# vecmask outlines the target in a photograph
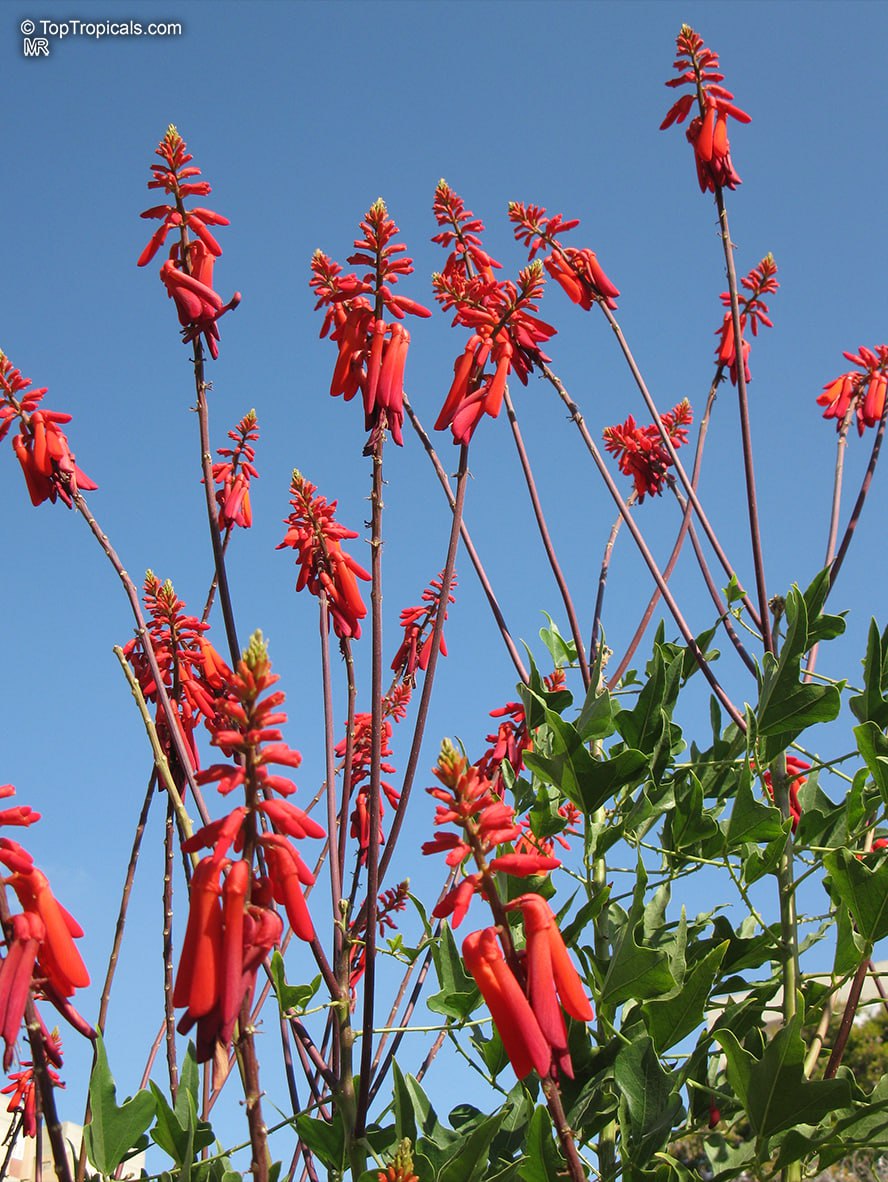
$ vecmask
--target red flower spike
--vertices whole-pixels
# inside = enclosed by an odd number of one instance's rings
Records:
[[[356,252],[347,258],[350,265],[370,268],[361,280],[355,274],[343,275],[341,266],[319,250],[312,258],[310,284],[317,297],[316,309],[326,308],[321,334],[338,343],[339,352],[330,389],[331,396],[342,395],[348,402],[358,391],[362,392],[366,429],[371,433],[366,450],[373,450],[378,432],[388,428],[396,445],[402,445],[403,377],[410,335],[400,324],[387,322],[381,314],[385,309],[399,322],[406,315],[429,317],[431,311],[412,299],[394,295],[390,287],[402,276],[413,272],[412,260],[403,256],[406,246],[391,242],[398,231],[381,198],[374,203],[361,223],[362,237],[354,241]]]
[[[32,1061],[24,1061],[20,1070],[9,1075],[9,1084],[0,1090],[0,1094],[11,1096],[6,1111],[21,1113],[22,1119],[21,1132],[26,1137],[36,1137],[37,1129],[37,1087]],[[43,1037],[44,1053],[49,1061],[61,1066],[62,1061],[60,1051],[61,1041],[57,1034],[45,1033]],[[48,1067],[48,1075],[54,1087],[64,1088],[65,1086],[56,1071]]]
[[[550,1073],[552,1055],[550,1047],[527,998],[502,956],[493,927],[467,935],[461,951],[467,967],[477,984],[487,1005],[518,1080],[525,1079],[534,1069],[542,1077]]]
[[[658,428],[652,424],[643,428],[638,426],[631,414],[624,423],[606,428],[603,433],[606,450],[617,457],[620,471],[633,477],[636,493],[640,504],[646,495],[660,495],[672,462],[669,454],[663,446]],[[660,419],[676,449],[688,441],[687,427],[693,419],[690,404],[686,398]]]
[[[850,371],[827,383],[817,401],[818,405],[826,407],[823,418],[836,418],[836,425],[838,431],[850,409],[856,414],[858,433],[862,435],[866,427],[878,425],[884,415],[888,388],[888,345],[880,345],[872,349],[860,347],[857,354],[847,352],[842,355],[864,372]]]
[[[443,571],[422,594],[423,605],[403,609],[400,616],[400,624],[404,632],[403,640],[390,666],[399,678],[414,682],[417,668],[425,672],[430,657],[435,621],[442,589]],[[455,576],[451,579],[451,592],[448,596],[448,603],[454,603],[455,599],[452,593],[457,584]],[[441,655],[446,657],[447,651],[442,630],[440,646]],[[447,620],[447,611],[443,618]]]
[[[153,179],[148,182],[149,189],[162,189],[172,197],[171,203],[151,207],[141,214],[142,219],[160,219],[161,223],[138,259],[138,266],[146,266],[165,243],[171,230],[179,235],[159,273],[169,295],[175,301],[185,344],[203,335],[213,359],[218,356],[219,333],[216,323],[220,316],[238,305],[241,298],[237,292],[226,305],[213,288],[213,263],[222,253],[222,248],[207,226],[228,226],[228,219],[205,207],[185,208],[184,199],[197,195],[206,196],[211,190],[209,183],[188,180],[200,174],[200,168],[186,166],[192,159],[175,127],[171,124],[155,152],[164,163],[152,165]],[[189,241],[189,228],[196,237]]]
[[[779,285],[776,280],[777,267],[772,255],[768,254],[740,283],[750,293],[740,301],[740,318],[741,332],[744,333],[748,322],[753,336],[757,335],[759,325],[773,327],[768,314],[769,309],[762,296],[776,291]],[[722,327],[715,333],[720,337],[716,352],[718,364],[729,369],[732,384],[736,385],[738,370],[730,292],[723,292],[720,299],[727,310],[724,317]],[[749,342],[744,338],[741,345],[746,383],[751,380],[748,363],[750,348]]]
[[[219,448],[217,454],[223,459],[212,466],[212,475],[215,483],[221,486],[216,493],[219,528],[229,530],[235,526],[248,529],[252,524],[252,513],[250,501],[250,480],[259,476],[254,465],[255,451],[252,445],[258,438],[259,432],[255,410],[251,409],[227,435],[235,444],[235,448]]]
[[[285,522],[289,529],[277,549],[289,547],[294,550],[300,571],[296,586],[297,592],[307,586],[311,593],[319,596],[322,588],[326,594],[330,618],[336,635],[341,638],[359,638],[361,633],[360,622],[368,613],[358,590],[357,580],[370,581],[370,574],[342,549],[341,540],[357,538],[358,534],[333,520],[337,502],[328,502],[298,470],[293,470],[290,489],[293,511]]]
[[[704,46],[702,38],[687,25],[683,25],[677,39],[677,59],[674,64],[679,76],[665,83],[670,89],[690,84],[694,89],[692,93],[682,95],[671,107],[661,125],[661,130],[684,122],[697,102],[698,113],[689,123],[686,135],[694,150],[696,169],[701,191],[715,192],[716,188],[734,189],[742,182],[732,165],[727,130],[727,117],[749,124],[751,117],[733,104],[733,94],[721,85],[724,76],[719,72],[718,55]]]
[[[421,1182],[414,1171],[410,1139],[404,1138],[399,1145],[392,1162],[385,1170],[378,1173],[378,1182]]]
[[[509,219],[513,222],[515,238],[528,247],[530,260],[542,250],[544,266],[552,278],[556,280],[571,300],[585,310],[590,310],[595,302],[600,302],[613,311],[617,308],[616,300],[620,293],[601,267],[595,252],[587,248],[580,249],[564,246],[558,236],[575,228],[580,224],[578,219],[565,220],[560,213],[547,218],[545,208],[517,202],[509,202]]]

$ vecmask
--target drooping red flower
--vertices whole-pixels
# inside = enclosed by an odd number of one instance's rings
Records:
[[[302,888],[315,880],[293,843],[293,839],[324,837],[324,829],[289,801],[273,799],[272,792],[289,797],[296,789],[291,779],[270,770],[273,766],[298,767],[302,757],[285,743],[278,727],[287,717],[279,709],[286,696],[281,692],[266,693],[280,679],[273,674],[262,634],[255,633],[229,681],[212,726],[212,743],[235,762],[215,764],[198,775],[199,783],[216,783],[223,796],[243,785],[247,802],[193,834],[182,846],[187,853],[208,847],[213,851],[199,862],[192,877],[189,917],[173,994],[173,1004],[186,1009],[178,1028],[184,1033],[197,1023],[197,1060],[212,1059],[218,1046],[229,1047],[238,1016],[252,998],[259,965],[281,938],[284,925],[272,906],[272,900],[283,906],[295,934],[308,941],[315,936]],[[265,873],[251,860],[257,846],[264,852]],[[239,860],[227,857],[232,848],[243,855]]]
[[[693,89],[679,98],[671,107],[661,125],[661,130],[685,121],[696,102],[698,113],[689,123],[686,134],[693,148],[700,190],[714,192],[717,188],[735,189],[741,181],[732,164],[727,129],[727,118],[731,117],[741,123],[749,123],[752,117],[732,103],[734,95],[721,85],[725,76],[720,73],[718,55],[704,46],[702,38],[687,25],[683,25],[677,38],[677,59],[673,66],[680,74],[664,83],[672,89],[689,84]]]
[[[250,480],[259,476],[254,464],[255,450],[252,445],[260,437],[255,409],[251,409],[227,435],[235,444],[234,448],[219,448],[217,454],[223,459],[212,466],[213,481],[221,486],[216,493],[219,529],[230,529],[234,527],[249,528],[252,524],[252,512],[250,500]]]
[[[553,913],[545,900],[539,894],[524,894],[507,905],[507,910],[520,910],[523,918],[526,941],[525,971],[528,995],[533,1012],[552,1051],[555,1063],[560,1072],[573,1078],[573,1071],[567,1047],[567,1034],[562,1009],[575,1020],[587,1022],[593,1020],[594,1014],[577,971],[570,959]]]
[[[392,241],[399,232],[381,197],[371,206],[361,223],[362,236],[354,241],[355,251],[347,260],[350,265],[369,268],[362,278],[353,273],[343,276],[341,266],[318,249],[312,258],[310,284],[317,297],[316,309],[326,308],[321,334],[338,343],[339,352],[330,387],[331,396],[341,395],[349,402],[360,389],[365,415],[365,428],[371,433],[365,452],[373,452],[381,430],[389,430],[395,443],[402,445],[403,380],[410,335],[399,322],[407,315],[427,317],[432,313],[416,301],[393,293],[392,286],[403,276],[413,273],[412,259],[405,257],[406,246]],[[384,320],[385,310],[394,318],[394,323]]]
[[[36,506],[47,500],[54,503],[58,497],[70,509],[73,504],[72,493],[95,490],[98,486],[77,467],[74,455],[60,426],[71,421],[71,415],[38,408],[48,388],[29,389],[31,384],[0,349],[0,440],[4,439],[17,419],[19,430],[12,440],[13,449],[21,465],[32,504]]]
[[[659,495],[662,491],[672,460],[665,448],[656,424],[639,427],[631,414],[623,424],[608,427],[602,432],[606,450],[617,457],[620,471],[632,477],[640,504],[646,495]],[[685,399],[661,417],[661,421],[676,449],[688,441],[687,427],[693,419],[689,400]]]
[[[148,182],[148,189],[162,189],[172,198],[170,203],[152,207],[142,212],[141,218],[160,220],[160,225],[139,257],[138,266],[145,266],[156,254],[172,230],[178,237],[159,273],[169,296],[174,299],[186,344],[202,335],[214,359],[218,356],[219,334],[216,321],[226,312],[239,304],[241,297],[237,292],[226,304],[213,288],[213,268],[215,259],[222,255],[222,248],[208,227],[230,225],[228,219],[205,207],[185,208],[184,199],[209,194],[212,188],[207,182],[191,180],[202,171],[189,163],[193,158],[186,150],[186,145],[174,125],[170,125],[155,152],[164,163],[151,165],[153,179]],[[196,236],[189,238],[189,230]]]
[[[490,1012],[507,1054],[518,1079],[525,1079],[534,1069],[540,1077],[550,1075],[552,1056],[550,1045],[522,988],[503,957],[493,928],[487,928],[478,932],[470,933],[463,942],[462,953],[466,966],[474,979]]]
[[[423,604],[402,610],[399,621],[405,634],[391,665],[399,679],[414,680],[417,668],[425,672],[429,661],[436,617],[442,589],[443,571],[421,594]],[[447,603],[455,603],[455,598],[452,592],[456,585],[455,575],[452,580]],[[448,654],[442,630],[440,645],[440,652],[443,657]],[[448,616],[445,609],[444,620]]]
[[[785,758],[786,764],[786,771],[789,783],[789,804],[792,821],[792,833],[796,832],[801,816],[801,808],[798,798],[798,791],[807,781],[807,775],[803,774],[810,770],[811,764],[793,755],[787,754]],[[774,801],[774,790],[770,770],[766,770],[763,774],[763,779],[769,795]]]
[[[505,803],[478,769],[445,740],[434,773],[443,787],[428,788],[427,792],[440,802],[436,808],[434,822],[439,829],[434,838],[422,846],[422,854],[445,853],[447,866],[458,867],[470,857],[474,859],[478,873],[466,875],[442,898],[433,911],[436,919],[451,916],[454,928],[460,923],[474,894],[483,891],[485,877],[498,872],[521,878],[545,874],[561,865],[558,859],[537,851],[496,853],[497,847],[514,842],[521,837],[521,828],[516,822],[513,808]],[[443,830],[445,825],[453,825],[458,832]]]
[[[509,217],[514,225],[515,238],[528,247],[530,260],[539,252],[543,252],[542,260],[550,276],[556,280],[571,300],[588,311],[597,301],[614,311],[617,307],[616,301],[620,293],[601,267],[595,252],[588,248],[565,247],[558,236],[580,225],[579,219],[565,220],[560,213],[548,218],[544,207],[515,202],[509,202]]]
[[[750,346],[744,335],[748,321],[753,336],[757,336],[759,325],[773,326],[768,314],[769,310],[762,296],[776,291],[779,285],[776,279],[777,266],[772,255],[768,254],[740,283],[750,294],[740,301],[740,319],[744,376],[747,383],[751,380],[748,362]],[[737,355],[730,292],[722,292],[720,298],[726,310],[721,328],[717,330],[719,341],[716,351],[718,365],[729,369],[731,381],[736,386],[738,379]]]
[[[837,430],[841,429],[842,424],[850,409],[856,414],[858,433],[862,435],[866,427],[878,425],[884,415],[888,388],[888,345],[883,344],[871,349],[861,346],[857,353],[846,352],[842,355],[863,372],[850,371],[827,383],[817,399],[817,404],[826,407],[823,417],[836,419]]]
[[[371,576],[360,564],[343,550],[340,542],[360,536],[334,520],[337,502],[328,502],[298,470],[293,470],[290,489],[293,511],[285,521],[288,531],[277,549],[293,548],[300,568],[296,586],[297,591],[307,587],[315,596],[325,591],[331,621],[336,635],[341,638],[359,638],[361,634],[360,621],[368,612],[359,592],[357,580],[370,581]]]

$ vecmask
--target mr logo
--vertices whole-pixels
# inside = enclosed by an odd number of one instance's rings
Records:
[[[23,51],[25,57],[32,57],[49,56],[50,52],[49,43],[48,39],[44,37],[25,37],[23,40]]]

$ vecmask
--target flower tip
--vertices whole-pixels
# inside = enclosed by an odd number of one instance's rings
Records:
[[[243,661],[251,671],[268,660],[268,642],[264,639],[262,631],[258,629],[251,636],[247,647],[242,654]]]

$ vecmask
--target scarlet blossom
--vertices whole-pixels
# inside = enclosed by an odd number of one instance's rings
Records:
[[[37,1087],[32,1060],[22,1062],[21,1070],[9,1074],[9,1084],[0,1090],[0,1094],[11,1096],[6,1111],[21,1114],[21,1132],[26,1137],[35,1137],[37,1130]],[[43,1035],[44,1051],[53,1061],[60,1062],[60,1053],[61,1041],[57,1034]],[[47,1065],[48,1076],[54,1087],[65,1088],[64,1084],[55,1070]]]
[[[603,270],[595,251],[588,248],[565,247],[558,236],[574,229],[580,224],[579,218],[567,220],[560,214],[548,216],[544,207],[515,202],[509,202],[509,219],[513,222],[515,238],[528,247],[530,260],[541,251],[546,270],[573,302],[588,311],[597,301],[614,311],[617,307],[616,301],[620,293]]]
[[[406,246],[392,241],[399,232],[381,197],[370,208],[361,223],[362,236],[354,241],[355,251],[347,260],[350,265],[369,268],[360,279],[354,272],[343,276],[341,266],[319,250],[314,253],[310,284],[317,297],[316,309],[326,308],[321,334],[337,343],[339,351],[330,388],[331,397],[341,395],[349,402],[360,389],[365,415],[365,428],[371,433],[365,452],[372,453],[383,429],[389,430],[395,443],[402,445],[403,401],[403,377],[411,334],[399,323],[407,315],[430,317],[430,310],[410,298],[394,294],[391,286],[413,271],[412,259],[405,257]],[[385,310],[395,319],[392,323],[383,318]]]
[[[258,439],[259,431],[255,409],[251,409],[227,435],[235,443],[234,448],[219,448],[217,453],[222,460],[212,465],[213,482],[221,486],[216,493],[219,528],[229,530],[234,527],[250,528],[252,524],[252,512],[250,498],[250,481],[259,476],[254,464],[255,450],[252,444]]]
[[[379,803],[377,831],[373,839],[370,830],[370,785],[372,769],[372,713],[360,712],[354,716],[349,781],[349,791],[355,795],[350,825],[351,836],[357,840],[360,865],[366,864],[371,838],[381,846],[385,840],[382,822],[384,811],[381,798]],[[382,700],[382,721],[380,751],[380,770],[383,775],[393,775],[396,769],[388,760],[391,756],[392,716],[397,722],[403,714],[395,714],[394,705],[402,701],[401,695],[394,697],[387,695]],[[386,778],[380,780],[380,789],[392,807],[396,808],[401,795]],[[348,743],[345,738],[336,745],[334,752],[339,760],[347,757]]]
[[[477,762],[477,766],[482,775],[489,779],[497,795],[502,796],[505,789],[501,765],[507,760],[515,776],[519,775],[524,768],[523,753],[532,748],[532,738],[527,727],[524,706],[519,702],[509,702],[504,706],[490,712],[491,718],[500,719],[496,733],[486,735],[487,741],[492,745]],[[564,688],[565,676],[563,669],[557,669],[543,678],[547,693],[555,694]]]
[[[751,117],[733,103],[734,95],[721,85],[725,76],[720,73],[718,55],[704,46],[702,38],[687,25],[683,25],[677,38],[677,59],[673,66],[680,74],[664,83],[672,89],[689,84],[693,89],[679,98],[671,107],[661,125],[661,130],[684,122],[697,102],[698,114],[690,121],[685,135],[693,147],[699,185],[703,192],[724,188],[734,189],[742,182],[732,165],[726,120],[730,117],[741,123],[750,123]]]
[[[409,881],[405,880],[396,886],[381,893],[377,901],[376,921],[380,937],[388,930],[396,931],[397,927],[393,915],[406,909],[409,890]],[[354,923],[350,926],[352,939],[350,957],[349,980],[349,989],[353,992],[364,973],[366,966],[366,941],[362,938],[365,930]]]
[[[400,678],[414,680],[417,668],[425,672],[430,658],[435,622],[442,589],[443,571],[421,594],[423,604],[402,610],[399,623],[404,631],[403,640],[390,666]],[[440,641],[440,652],[443,657],[448,654],[442,630]],[[454,576],[451,581],[448,603],[455,603],[452,591],[457,584]],[[445,609],[444,620],[448,616]]]
[[[554,915],[545,900],[539,894],[524,894],[507,905],[507,910],[520,910],[523,918],[526,941],[525,971],[528,995],[533,1012],[552,1051],[554,1061],[560,1072],[573,1078],[573,1071],[567,1047],[567,1034],[562,1009],[576,1020],[586,1022],[593,1020],[594,1014],[579,976],[570,959]]]
[[[172,230],[179,235],[159,273],[169,295],[174,300],[186,343],[203,336],[214,360],[218,355],[219,332],[216,323],[221,315],[237,306],[241,298],[238,292],[226,304],[213,289],[213,264],[223,251],[209,227],[230,225],[228,219],[205,207],[185,208],[184,199],[210,194],[212,188],[207,182],[193,180],[202,170],[190,164],[193,158],[186,150],[186,145],[174,125],[170,125],[155,152],[163,162],[151,166],[153,177],[148,183],[148,189],[162,189],[172,198],[171,202],[152,207],[142,212],[141,218],[161,221],[139,258],[138,265],[143,267],[152,260]],[[196,236],[190,240],[189,231]]]
[[[776,291],[779,285],[775,279],[777,268],[773,256],[769,254],[741,280],[741,285],[750,293],[740,301],[740,321],[745,382],[751,381],[748,361],[750,346],[744,335],[748,321],[753,336],[757,336],[759,325],[773,326],[768,314],[769,310],[762,296]],[[731,381],[736,386],[738,379],[737,355],[730,292],[723,292],[720,299],[727,310],[721,327],[717,332],[719,342],[716,351],[718,365],[729,369]]]
[[[497,847],[506,846],[520,838],[522,829],[516,822],[513,808],[505,803],[495,791],[487,778],[446,740],[434,771],[442,786],[426,790],[438,801],[434,821],[439,830],[433,839],[422,846],[422,854],[445,853],[447,866],[458,867],[471,855],[479,872],[466,875],[441,899],[433,911],[436,918],[451,917],[455,928],[465,915],[473,895],[484,890],[486,880],[498,872],[521,878],[545,874],[561,865],[557,858],[535,851],[512,852],[507,849],[497,855]],[[444,825],[452,825],[462,833],[443,831]]]
[[[633,477],[636,494],[640,504],[646,495],[661,495],[672,460],[662,441],[658,427],[653,424],[643,427],[637,425],[631,414],[623,424],[608,427],[602,432],[606,450],[617,457],[620,471]],[[661,422],[674,446],[678,448],[688,441],[687,427],[693,419],[689,400],[685,399],[661,417]]]
[[[846,352],[842,355],[863,372],[850,371],[827,383],[817,399],[817,404],[825,407],[823,418],[835,418],[838,431],[841,427],[847,415],[852,409],[856,416],[858,432],[861,436],[866,427],[878,425],[884,415],[888,385],[888,345],[883,344],[871,349],[861,346],[857,353]]]
[[[199,768],[200,763],[195,731],[201,720],[210,727],[216,715],[218,699],[231,677],[231,671],[205,636],[209,628],[208,624],[186,613],[184,601],[178,597],[171,581],[161,582],[150,569],[144,581],[144,601],[147,611],[147,628],[157,664],[162,676],[165,689],[193,768]],[[166,715],[160,703],[153,673],[139,638],[127,642],[123,650],[133,668],[145,699],[156,704],[156,723],[158,735],[169,759],[173,753]],[[185,780],[181,777],[180,792],[184,790]]]
[[[357,580],[370,581],[371,575],[341,547],[342,540],[358,538],[358,534],[334,520],[337,501],[328,502],[298,470],[293,470],[290,487],[292,512],[284,523],[289,527],[283,540],[276,548],[293,548],[300,573],[296,585],[297,592],[306,587],[316,596],[325,593],[330,617],[335,634],[342,639],[359,638],[361,634],[360,620],[366,616],[367,610],[359,592]]]
[[[94,491],[98,486],[77,467],[74,455],[60,426],[71,421],[71,415],[38,408],[48,388],[30,389],[31,384],[0,349],[0,441],[6,436],[17,420],[19,430],[12,440],[13,449],[22,468],[31,502],[35,507],[48,499],[53,503],[59,498],[70,509],[73,504],[73,495],[81,491]]]
[[[287,717],[280,709],[286,697],[281,691],[266,693],[280,679],[272,673],[267,647],[260,633],[256,633],[228,681],[211,727],[213,745],[240,762],[216,763],[197,775],[201,784],[215,782],[223,796],[244,785],[247,801],[193,834],[182,846],[185,853],[208,847],[212,852],[198,863],[192,876],[188,923],[173,992],[173,1005],[186,1008],[178,1027],[183,1034],[197,1023],[197,1060],[212,1059],[218,1047],[229,1047],[238,1017],[252,999],[257,970],[272,947],[279,943],[284,925],[272,906],[272,900],[283,906],[295,934],[306,941],[315,937],[302,888],[315,880],[292,841],[324,836],[324,830],[301,809],[270,794],[289,796],[296,790],[290,779],[269,769],[275,766],[298,767],[302,757],[285,743],[278,727]],[[266,872],[261,872],[251,861],[256,845],[263,850]],[[236,861],[227,857],[232,848],[245,856]]]
[[[796,832],[801,816],[801,808],[798,798],[798,791],[807,781],[807,777],[804,773],[810,770],[811,765],[795,756],[787,754],[785,758],[787,776],[789,784],[789,804],[792,821],[792,833]],[[774,790],[770,770],[766,770],[763,775],[763,780],[770,797],[774,801]]]
[[[456,268],[469,278],[473,273],[481,274],[489,280],[493,279],[492,269],[500,269],[501,265],[484,250],[480,236],[484,229],[484,223],[467,209],[462,198],[452,190],[445,180],[441,179],[437,185],[433,202],[433,211],[437,224],[445,228],[430,240],[450,252],[445,268]]]
[[[528,998],[503,957],[493,927],[470,933],[463,942],[462,953],[466,966],[474,979],[491,1014],[494,1024],[518,1079],[525,1079],[534,1069],[542,1078],[550,1074],[552,1051]]]

